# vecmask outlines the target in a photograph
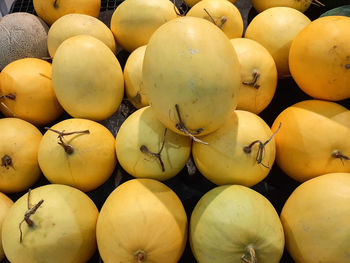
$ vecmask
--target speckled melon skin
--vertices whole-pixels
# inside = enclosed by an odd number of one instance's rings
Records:
[[[28,13],[20,12],[6,15],[0,21],[0,71],[8,64],[18,59],[29,57],[40,58],[48,56],[47,41],[48,26],[38,17]]]

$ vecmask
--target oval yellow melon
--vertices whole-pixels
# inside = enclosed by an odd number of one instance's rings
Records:
[[[301,89],[306,93],[314,98],[335,101],[342,100],[350,97],[350,90],[349,86],[350,80],[350,45],[349,47],[350,37],[349,31],[350,25],[350,18],[343,16],[327,16],[315,20],[297,35],[291,46],[289,57],[289,64],[293,78]]]
[[[135,177],[142,177],[161,180],[169,179],[179,173],[185,165],[191,153],[191,139],[168,130],[155,116],[151,107],[147,106],[135,112],[126,119],[121,126],[117,134],[116,141],[116,151],[118,160],[121,166],[130,174]],[[158,157],[153,154],[160,154]]]
[[[283,208],[281,214],[281,220],[284,228],[286,239],[286,248],[294,260],[298,263],[331,262],[348,262],[350,250],[348,245],[350,242],[350,173],[331,173],[314,178],[302,184],[290,195]]]
[[[112,51],[101,41],[91,36],[85,35],[78,35],[65,40],[59,47],[56,52],[52,65],[52,76],[53,86],[58,100],[65,110],[72,116],[78,118],[85,118],[97,121],[103,120],[115,113],[121,102],[124,94],[124,86],[123,73],[119,62]]]
[[[35,125],[43,125],[51,122],[58,118],[63,113],[63,109],[57,100],[52,84],[51,76],[52,74],[52,65],[46,61],[34,58],[25,58],[13,62],[6,66],[0,74],[0,109],[3,114],[8,117],[15,117],[23,119]]]
[[[261,12],[269,8],[276,7],[288,7],[293,8],[301,12],[304,12],[310,7],[311,3],[315,0],[267,0],[269,1],[263,0],[251,0],[251,2],[254,8],[259,12]]]
[[[87,195],[75,188],[63,185],[49,184],[35,189],[24,195],[17,200],[11,208],[3,224],[2,234],[3,246],[6,256],[10,262],[17,263],[21,262],[32,263],[42,262],[43,263],[57,263],[61,262],[86,263],[96,250],[96,224],[98,216],[98,210],[93,202]],[[22,220],[29,209],[33,210],[36,206],[35,212],[29,216],[30,224]]]
[[[237,38],[242,37],[243,31],[243,20],[240,12],[237,7],[230,2],[226,0],[202,0],[191,8],[186,15],[187,16],[197,17],[205,19],[213,23],[219,27],[226,34],[228,38]]]
[[[154,31],[163,24],[177,17],[176,8],[172,2],[168,0],[127,0],[129,1],[124,1],[117,7],[112,16],[111,21],[111,29],[118,43],[126,50],[130,52],[143,45],[146,45]]]
[[[149,105],[148,99],[143,90],[142,69],[143,61],[146,48],[146,45],[139,47],[132,52],[129,56],[127,60],[123,71],[125,84],[125,92],[130,102],[137,108],[145,107]]]
[[[63,16],[67,14],[74,13],[84,14],[92,16],[97,18],[99,16],[101,4],[101,0],[33,0],[34,8],[39,17],[41,17],[47,24],[51,25],[58,19]]]
[[[113,53],[117,52],[116,51],[116,45],[115,40],[113,34],[107,26],[103,22],[96,18],[88,15],[80,14],[67,14],[60,18],[52,24],[48,33],[48,50],[51,57],[54,57],[56,51],[60,44],[65,40],[69,38],[74,36],[83,34],[92,36],[100,40],[110,48]]]
[[[1,133],[0,140],[0,191],[6,193],[10,193],[24,191],[37,181],[41,174],[37,158],[38,150],[42,135],[36,127],[28,122],[17,118],[2,118],[0,121],[0,129]]]
[[[157,263],[176,263],[180,258],[184,250],[187,238],[187,217],[183,206],[180,200],[172,190],[162,183],[151,179],[133,179],[117,187],[108,197],[102,208],[98,219],[96,232],[98,247],[102,260],[106,263],[115,262],[116,259],[121,262],[128,263],[146,263],[150,262]]]
[[[246,110],[258,114],[262,111],[269,105],[273,98],[276,90],[278,76],[275,62],[269,51],[256,41],[245,38],[237,38],[230,40],[235,50],[239,60],[241,68],[240,70],[241,74],[241,84],[238,95],[237,109],[242,110]]]
[[[281,78],[290,76],[288,60],[290,47],[294,39],[299,32],[311,22],[310,19],[301,12],[289,7],[273,7],[268,9],[267,9],[259,14],[251,21],[246,30],[245,37],[257,41],[269,51],[274,59],[277,67],[278,75]]]
[[[307,100],[295,104],[282,111],[273,123],[272,130],[276,130],[279,124],[282,123],[282,127],[275,137],[276,149],[276,161],[280,168],[288,175],[299,182],[303,182],[312,178],[326,173],[341,172],[350,172],[350,163],[347,158],[350,158],[350,142],[348,139],[350,136],[350,111],[337,103],[318,100]]]
[[[192,7],[196,4],[202,1],[203,0],[184,0],[185,3],[190,7]],[[227,0],[234,4],[237,0]]]
[[[196,165],[201,174],[214,183],[218,185],[231,184],[239,184],[251,187],[263,180],[268,174],[274,162],[275,156],[275,143],[273,139],[270,140],[272,133],[268,125],[258,116],[252,113],[245,111],[235,110],[225,124],[217,130],[212,133],[200,138],[210,145],[204,145],[198,142],[193,142],[192,154]],[[267,142],[265,146],[261,145]]]
[[[40,143],[38,154],[38,161],[41,169],[46,178],[52,183],[66,184],[77,188],[83,191],[90,191],[95,189],[104,183],[111,175],[116,165],[115,142],[114,137],[107,128],[96,122],[84,119],[67,119],[56,124],[49,129],[44,135]],[[56,136],[60,136],[59,132],[72,133],[67,135],[62,134],[60,138]]]
[[[284,246],[284,235],[282,226],[277,213],[271,203],[263,196],[257,192],[244,186],[236,185],[227,185],[214,188],[208,192],[199,200],[192,213],[190,223],[190,242],[193,253],[198,263],[239,263],[243,262],[278,263],[282,257]]]
[[[17,12],[15,13],[9,14],[0,19],[0,68],[0,72],[8,64],[16,60],[29,57],[36,58],[48,57],[47,42],[47,35],[49,28],[39,17],[25,12]]]
[[[204,135],[214,131],[222,125],[236,106],[237,96],[240,83],[239,61],[232,45],[226,35],[214,24],[204,19],[186,16],[172,20],[159,28],[152,36],[146,49],[143,66],[143,79],[144,89],[157,118],[168,128],[181,134]]]
[[[0,260],[3,260],[5,257],[4,251],[3,251],[1,235],[2,229],[2,225],[10,209],[13,204],[13,201],[4,194],[0,192]]]

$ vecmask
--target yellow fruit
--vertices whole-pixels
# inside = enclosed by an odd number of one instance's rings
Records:
[[[126,50],[130,52],[143,45],[146,45],[154,31],[163,24],[177,17],[177,13],[176,8],[172,2],[168,0],[128,0],[121,3],[114,12],[111,19],[111,29],[118,43]]]
[[[274,7],[266,10],[257,15],[250,23],[247,28],[245,35],[245,37],[256,41],[265,47],[271,54],[275,61],[277,67],[278,75],[281,78],[290,76],[288,61],[290,47],[292,42],[298,33],[311,22],[309,18],[299,11],[289,7]]]
[[[55,53],[57,49],[63,41],[69,38],[74,36],[83,34],[92,36],[100,40],[110,48],[113,53],[117,52],[116,51],[116,45],[115,40],[113,34],[107,26],[103,22],[96,18],[88,15],[80,14],[67,14],[60,18],[52,24],[48,33],[48,50],[51,57],[54,57]]]
[[[251,0],[251,2],[254,8],[259,12],[261,12],[269,8],[276,7],[288,7],[296,9],[301,12],[305,12],[309,7],[314,0],[267,0],[269,1],[263,0]]]
[[[350,173],[334,173],[323,175],[312,179],[300,185],[290,196],[284,206],[281,213],[281,220],[284,228],[286,239],[286,248],[296,263],[332,262],[348,262],[350,250],[349,248],[350,238]]]
[[[99,16],[101,4],[101,0],[33,0],[34,8],[39,17],[40,17],[49,25],[53,24],[56,20],[63,16],[67,14],[74,13],[84,14],[92,16],[97,18]]]
[[[4,251],[3,251],[1,235],[2,229],[2,225],[10,209],[13,204],[13,201],[4,194],[0,192],[0,260],[3,260],[5,257]]]
[[[350,172],[350,162],[346,160],[350,157],[350,142],[348,139],[350,136],[350,111],[344,107],[336,103],[318,100],[307,100],[295,104],[285,109],[275,120],[272,127],[273,132],[281,122],[282,127],[275,137],[276,147],[276,161],[280,168],[288,175],[299,182],[303,182],[312,178],[326,173],[339,172]]]
[[[52,69],[51,64],[43,60],[32,58],[25,58],[13,62],[6,66],[0,74],[0,109],[5,116],[10,117],[16,117],[27,121],[35,125],[43,125],[51,122],[58,118],[63,113],[63,109],[57,100],[52,84],[51,76],[52,74]]]
[[[196,4],[202,1],[203,0],[184,0],[185,3],[190,7],[192,7]],[[237,0],[227,0],[234,4]]]
[[[218,185],[231,184],[240,184],[250,187],[262,181],[268,174],[274,162],[275,156],[275,143],[273,139],[262,148],[262,144],[271,139],[272,133],[268,125],[258,116],[252,113],[245,111],[235,110],[224,125],[214,132],[200,138],[208,144],[207,146],[197,142],[193,142],[192,154],[196,165],[201,174],[214,183]]]
[[[168,130],[155,116],[151,107],[147,106],[135,112],[127,118],[118,131],[116,141],[116,151],[118,160],[121,166],[131,175],[135,177],[142,177],[160,180],[166,180],[176,175],[182,170],[190,156],[191,150],[191,139]],[[156,154],[160,153],[159,158],[150,153]]]
[[[52,76],[53,86],[58,100],[65,110],[72,116],[78,118],[84,118],[99,121],[106,119],[116,112],[122,100],[124,92],[124,86],[123,73],[120,65],[114,53],[101,41],[91,36],[85,35],[79,35],[70,38],[64,41],[57,50],[52,65]]]
[[[0,129],[1,133],[0,140],[0,191],[6,193],[10,193],[23,191],[29,188],[40,176],[41,172],[38,165],[37,156],[39,145],[42,135],[38,129],[33,125],[23,120],[15,118],[2,118],[0,121]]]
[[[95,189],[104,183],[111,175],[116,165],[115,142],[114,137],[107,128],[96,122],[84,119],[68,119],[56,124],[49,130],[45,133],[40,143],[38,155],[38,159],[40,167],[47,179],[52,183],[64,184],[72,186],[86,192]],[[68,133],[74,134],[62,136],[63,145],[56,132],[63,132]]]
[[[93,202],[87,195],[75,188],[63,185],[50,184],[34,189],[17,200],[11,208],[3,224],[2,235],[3,246],[6,256],[10,262],[15,263],[23,262],[30,263],[60,263],[65,262],[86,263],[96,250],[96,224],[98,216],[98,210]],[[35,206],[39,206],[29,218],[33,224],[32,226],[23,220],[27,211]]]
[[[277,85],[277,80],[278,76],[275,62],[269,51],[265,49],[262,45],[255,41],[245,38],[237,38],[230,40],[237,54],[240,64],[241,80],[241,84],[238,95],[237,109],[249,111],[258,114],[266,108],[270,103],[275,93]]]
[[[306,93],[314,98],[335,101],[342,100],[350,97],[350,90],[349,86],[350,80],[350,45],[349,47],[350,37],[349,31],[350,25],[350,18],[343,16],[327,16],[315,20],[297,35],[291,46],[289,57],[289,63],[291,72],[294,79],[300,88]]]
[[[124,72],[125,90],[127,97],[132,104],[138,109],[149,105],[148,99],[143,90],[142,69],[143,61],[146,48],[146,44],[134,50],[129,56],[127,60],[124,68]]]
[[[174,192],[164,184],[152,179],[134,179],[119,186],[110,194],[102,208],[98,219],[96,232],[98,247],[101,257],[105,263],[116,262],[116,258],[119,262],[132,263],[136,262],[169,263],[176,263],[180,258],[184,250],[187,238],[187,217],[183,206],[180,200]]]
[[[272,205],[265,197],[251,189],[244,186],[236,185],[227,185],[214,188],[208,192],[201,198],[192,212],[190,224],[190,242],[193,253],[198,263],[233,263],[248,262],[271,263],[278,263],[282,257],[284,246],[284,235],[282,226],[277,213]],[[252,260],[252,253],[256,255],[256,260]]]
[[[214,24],[204,19],[186,16],[172,20],[159,28],[152,36],[146,49],[143,66],[143,79],[145,93],[148,97],[156,116],[165,126],[174,131],[184,135],[185,126],[189,132],[195,135],[205,135],[219,128],[226,120],[236,105],[237,95],[240,84],[239,62],[231,43],[225,34]]]
[[[243,20],[241,14],[237,7],[230,2],[226,0],[202,0],[195,5],[188,11],[187,16],[197,17],[205,19],[213,23],[219,27],[226,34],[228,38],[237,38],[242,37],[243,31]]]

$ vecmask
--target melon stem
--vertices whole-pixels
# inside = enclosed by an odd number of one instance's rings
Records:
[[[220,20],[221,22],[221,23],[219,26],[216,22],[212,16],[206,8],[203,8],[203,9],[207,14],[214,24],[220,28],[221,30],[223,26],[226,23],[227,19],[227,17],[223,16],[222,16]]]
[[[255,252],[254,248],[251,244],[249,245],[248,245],[246,249],[247,253],[249,253],[250,259],[247,259],[246,257],[246,253],[245,253],[241,256],[241,260],[246,263],[257,263],[256,253]]]
[[[135,261],[137,263],[142,263],[146,260],[146,256],[147,256],[146,252],[142,250],[138,250],[134,255]]]
[[[27,202],[27,206],[28,210],[26,211],[24,215],[24,219],[19,223],[20,237],[20,242],[21,244],[23,240],[22,235],[22,228],[21,230],[22,223],[26,222],[29,227],[33,227],[34,226],[34,222],[30,219],[31,215],[35,214],[35,213],[40,206],[41,206],[44,201],[42,198],[37,204],[32,207],[31,206],[30,201],[30,197],[31,189],[28,190]]]
[[[57,8],[55,9],[59,8],[59,5],[57,3],[58,0],[55,0],[53,4],[54,8]]]
[[[59,131],[46,127],[44,129],[54,132],[58,134],[59,134],[58,137],[59,141],[58,144],[61,145],[67,154],[71,154],[74,153],[74,149],[71,145],[66,143],[63,141],[63,137],[66,136],[76,134],[90,134],[89,130],[78,131],[70,132]]]
[[[334,150],[331,154],[331,156],[335,158],[339,158],[342,162],[345,160],[350,160],[350,158],[342,153],[342,152],[338,150]]]
[[[147,146],[143,145],[141,145],[140,150],[143,153],[148,154],[152,156],[157,158],[159,160],[162,170],[162,172],[165,172],[165,169],[164,164],[161,157],[161,153],[164,147],[165,143],[165,139],[167,131],[167,128],[165,128],[165,132],[164,132],[162,144],[160,150],[156,153],[150,151]]]
[[[255,70],[253,70],[252,74],[253,80],[249,82],[245,81],[242,82],[243,85],[246,85],[252,87],[256,89],[258,89],[260,86],[257,82],[260,76],[260,75],[259,71]]]

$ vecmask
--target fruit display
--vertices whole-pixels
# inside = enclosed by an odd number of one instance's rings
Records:
[[[0,263],[62,263],[159,263],[279,263],[349,263],[350,209],[349,203],[350,157],[350,65],[349,54],[350,19],[347,15],[348,6],[341,0],[292,1],[288,0],[63,0],[33,0],[29,1],[15,0],[9,14],[0,19]]]

